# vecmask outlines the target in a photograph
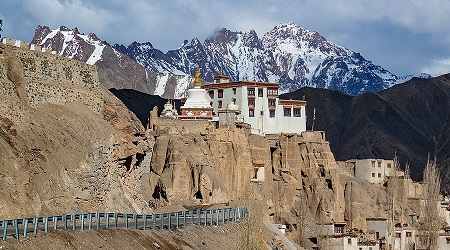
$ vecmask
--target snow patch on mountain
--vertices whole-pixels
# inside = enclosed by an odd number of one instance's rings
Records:
[[[97,43],[96,42],[94,51],[86,62],[88,64],[93,65],[99,60],[100,60],[104,49],[106,45],[104,45],[100,43]]]
[[[157,78],[156,79],[156,88],[154,94],[154,95],[158,95],[161,96],[164,94],[166,85],[169,78],[169,74],[158,74]]]
[[[191,76],[186,75],[184,76],[177,76],[177,83],[178,81],[177,87],[174,94],[174,99],[180,99],[187,96],[186,95],[187,91],[192,84],[193,84],[193,80]]]

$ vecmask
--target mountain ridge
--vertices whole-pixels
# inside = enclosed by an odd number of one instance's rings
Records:
[[[365,59],[362,55],[328,41],[317,32],[305,29],[293,23],[277,25],[260,39],[254,29],[248,32],[232,31],[225,28],[219,29],[202,43],[196,37],[190,41],[186,40],[179,48],[164,53],[153,46],[151,42],[134,42],[127,46],[117,44],[111,45],[102,41],[93,33],[88,35],[80,34],[77,28],[72,29],[62,26],[55,30],[39,25],[32,42],[53,50],[64,56],[97,65],[101,81],[109,88],[123,89],[130,88],[146,93],[159,95],[165,98],[183,98],[193,81],[192,74],[198,66],[205,81],[212,81],[213,76],[221,72],[230,76],[232,80],[250,80],[280,83],[280,93],[292,92],[304,86],[334,89],[352,95],[368,91],[376,92],[387,88],[399,82],[409,79],[413,76],[399,77]],[[102,72],[118,72],[122,77],[116,80]],[[122,64],[126,64],[130,68],[125,68]],[[133,79],[127,82],[127,78]]]

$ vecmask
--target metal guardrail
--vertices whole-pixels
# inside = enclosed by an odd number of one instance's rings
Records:
[[[146,230],[149,229],[166,229],[170,230],[179,228],[190,224],[203,225],[203,226],[223,224],[229,222],[237,222],[239,219],[247,217],[249,211],[247,207],[239,207],[237,208],[230,208],[207,210],[194,210],[151,215],[145,214],[109,213],[111,212],[99,213],[75,214],[58,216],[31,218],[7,220],[0,221],[0,233],[3,228],[2,240],[6,240],[8,235],[13,235],[18,241],[21,234],[25,238],[29,232],[35,234],[39,231],[47,232],[49,228],[55,230],[67,229],[78,230],[90,230],[104,228],[130,228]]]

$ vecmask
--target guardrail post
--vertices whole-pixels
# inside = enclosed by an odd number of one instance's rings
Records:
[[[216,225],[219,225],[219,216],[220,212],[219,209],[216,209],[217,218],[216,223]]]
[[[171,213],[167,213],[168,217],[168,230],[171,230],[171,220],[172,214]]]
[[[23,222],[22,223],[24,226],[23,236],[26,237],[27,235],[28,223],[28,219],[23,219]]]
[[[43,218],[44,222],[44,231],[47,232],[48,232],[48,217],[45,217]]]
[[[8,225],[8,223],[10,222],[6,221],[1,222],[3,223],[3,240],[6,240]]]
[[[236,208],[232,208],[232,210],[233,216],[232,214],[233,217],[232,219],[235,223],[237,221],[236,216]]]
[[[145,213],[143,216],[143,230],[146,230],[147,226],[147,216]]]
[[[105,227],[108,228],[109,228],[109,213],[105,213]]]
[[[118,226],[118,214],[116,211],[113,216],[114,216],[114,221],[115,219],[114,224],[115,228],[119,227]]]
[[[91,231],[92,229],[92,214],[90,213],[86,216],[88,216],[88,230]]]
[[[186,225],[186,211],[182,211],[183,221],[183,227],[187,226]]]
[[[97,219],[97,223],[96,228],[99,229],[100,229],[101,223],[100,213],[98,212],[96,213],[95,214],[95,215]]]
[[[122,216],[125,216],[125,227],[128,228],[128,214],[126,213]]]
[[[133,214],[133,218],[135,222],[135,229],[139,228],[138,227],[138,218],[136,214]]]
[[[159,216],[161,225],[160,229],[164,229],[164,214],[160,214]]]
[[[231,212],[230,208],[227,208],[227,213],[228,217],[227,222],[231,221],[230,220],[230,210]]]
[[[15,229],[16,239],[19,240],[19,228],[18,221],[16,218],[14,221],[13,219],[13,224],[15,227]]]
[[[72,214],[71,216],[72,224],[72,230],[76,230],[76,215]]]
[[[214,217],[214,211],[212,208],[210,211],[211,216],[210,221],[210,225],[213,225]]]
[[[155,215],[153,214],[151,216],[152,224],[152,228],[154,231],[155,227]]]
[[[64,226],[64,229],[67,229],[67,215],[64,215],[62,218]]]
[[[222,217],[222,222],[224,225],[225,221],[225,211],[222,207],[221,211]]]
[[[80,214],[81,220],[81,230],[84,231],[84,214]]]
[[[37,234],[38,226],[39,218],[33,218],[34,229],[33,232],[35,234]]]
[[[204,216],[204,226],[208,225],[207,224],[207,218],[208,210],[204,210],[203,212]]]
[[[189,214],[191,218],[191,224],[194,224],[194,211],[190,210],[192,211],[189,211]]]
[[[53,222],[53,226],[54,230],[57,230],[57,216],[53,216],[52,220]]]
[[[201,225],[201,211],[199,210],[197,210],[198,221],[198,225]]]
[[[179,212],[177,212],[175,213],[176,225],[176,229],[179,229]]]

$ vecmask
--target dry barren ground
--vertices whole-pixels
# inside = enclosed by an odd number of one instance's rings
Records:
[[[242,237],[243,224],[232,223],[216,227],[189,226],[183,229],[171,231],[165,230],[146,230],[148,231],[129,229],[105,229],[89,231],[80,231],[62,230],[45,232],[41,232],[36,235],[31,235],[18,241],[12,238],[8,238],[7,241],[0,241],[0,249],[49,249],[53,250],[68,249],[206,249],[239,249],[239,243]],[[274,236],[267,232],[267,240]]]

